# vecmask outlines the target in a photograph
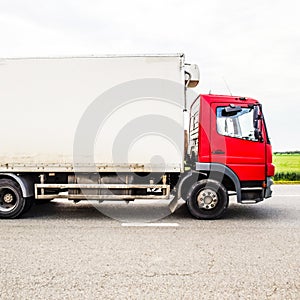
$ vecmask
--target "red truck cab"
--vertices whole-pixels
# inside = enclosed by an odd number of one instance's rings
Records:
[[[272,150],[261,105],[258,101],[250,98],[230,96],[210,95],[201,95],[192,103],[190,111],[189,148],[187,160],[190,164],[192,169],[198,173],[198,184],[202,180],[202,185],[194,190],[195,186],[188,192],[187,203],[190,211],[196,218],[217,218],[223,214],[228,205],[228,195],[236,194],[238,203],[256,203],[261,201],[265,198],[271,197],[272,176],[274,175],[274,166],[272,162]],[[226,193],[224,204],[217,210],[217,204]]]

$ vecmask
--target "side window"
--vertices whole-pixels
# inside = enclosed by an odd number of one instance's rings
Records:
[[[219,134],[226,136],[254,141],[257,141],[257,138],[255,136],[255,131],[253,118],[254,118],[253,112],[253,108],[240,108],[240,111],[236,112],[232,114],[225,113],[225,107],[218,107],[216,112],[217,116],[217,130]]]
[[[198,151],[198,143],[199,123],[199,103],[195,103],[192,107],[191,110],[190,115],[190,119],[189,138],[189,150],[188,152],[193,160],[197,157]]]

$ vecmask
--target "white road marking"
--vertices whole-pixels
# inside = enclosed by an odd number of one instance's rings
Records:
[[[180,225],[177,223],[122,223],[121,225],[125,227],[177,227]]]
[[[300,195],[272,195],[272,197],[300,197]]]

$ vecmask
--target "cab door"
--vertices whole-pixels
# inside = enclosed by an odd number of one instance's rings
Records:
[[[261,127],[263,122],[259,121],[259,107],[256,105],[246,105],[236,106],[232,104],[224,105],[224,103],[212,103],[211,116],[210,141],[211,145],[211,162],[224,164],[235,172],[241,181],[254,181],[265,180],[266,175],[265,158],[265,140],[261,133],[263,132]]]

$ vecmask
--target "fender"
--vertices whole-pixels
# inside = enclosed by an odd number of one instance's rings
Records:
[[[180,181],[178,185],[178,190],[177,195],[178,199],[181,199],[185,201],[186,200],[182,199],[182,188],[186,180],[188,180],[192,175],[196,174],[200,174],[204,176],[205,177],[207,177],[207,174],[199,172],[200,171],[191,170],[190,171],[182,175],[184,176],[180,179]]]
[[[241,201],[241,188],[240,181],[237,175],[230,168],[225,165],[217,163],[204,163],[196,162],[196,170],[199,171],[207,171],[212,172],[216,174],[220,174],[217,179],[218,181],[222,181],[223,177],[224,174],[231,179],[234,184],[237,195],[237,202],[240,203]]]
[[[11,178],[17,182],[20,186],[22,193],[23,197],[25,198],[32,197],[34,194],[34,184],[33,179],[29,176],[19,176],[13,173],[0,173],[0,177],[7,177]]]

